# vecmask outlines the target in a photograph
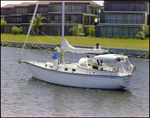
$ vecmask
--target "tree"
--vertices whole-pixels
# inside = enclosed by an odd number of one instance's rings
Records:
[[[79,34],[78,28],[75,24],[75,26],[69,29],[68,31],[74,35],[78,36]]]
[[[38,34],[38,30],[39,26],[42,26],[43,25],[42,21],[47,19],[45,18],[47,17],[43,17],[40,15],[38,13],[34,19],[32,27],[35,32],[35,27],[37,30],[37,36]],[[30,22],[31,24],[31,20],[29,20]]]
[[[7,25],[7,22],[3,20],[5,19],[1,19],[1,31],[2,33],[5,29],[5,25]]]
[[[92,26],[88,28],[89,30],[89,36],[95,36],[95,26]]]

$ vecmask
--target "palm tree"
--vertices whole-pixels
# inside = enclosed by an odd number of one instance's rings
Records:
[[[39,26],[42,26],[43,25],[42,21],[45,19],[46,21],[46,17],[42,17],[41,15],[37,14],[34,20],[32,27],[33,29],[37,28],[37,36],[38,34],[38,30]],[[31,24],[31,19],[30,22]]]
[[[1,31],[2,33],[5,29],[5,25],[7,25],[7,22],[3,20],[5,19],[1,19]]]

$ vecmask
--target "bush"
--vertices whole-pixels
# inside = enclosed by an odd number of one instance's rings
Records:
[[[131,39],[128,37],[123,37],[120,39]]]
[[[116,39],[121,39],[121,37],[116,37]]]
[[[145,33],[141,31],[139,31],[139,32],[136,36],[137,39],[141,39],[141,40],[145,39]]]
[[[147,25],[143,25],[142,30],[142,31],[145,35],[145,37],[149,37],[149,26]]]
[[[4,19],[1,19],[1,26],[6,25],[8,24],[6,23],[8,22],[4,21]]]
[[[89,30],[89,34],[87,35],[95,37],[95,26],[92,26],[88,28]]]
[[[19,28],[14,26],[13,25],[12,32],[14,35],[19,34],[21,34],[23,31],[22,27]]]
[[[75,24],[75,26],[69,29],[68,31],[74,35],[77,36],[79,36],[79,33],[78,28]]]

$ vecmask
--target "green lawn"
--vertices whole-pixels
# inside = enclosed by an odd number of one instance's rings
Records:
[[[134,38],[123,39],[106,38],[99,38],[93,37],[93,38],[86,36],[65,36],[65,37],[71,45],[75,45],[88,46],[96,46],[94,45],[98,42],[99,43],[101,47],[107,47],[108,44],[108,48],[119,48],[134,49],[149,50],[149,38],[148,38],[145,40],[141,40]],[[30,34],[26,42],[33,43],[40,43],[40,41],[43,43],[53,44],[60,43],[61,43],[61,36],[38,36],[38,37],[31,35]],[[25,34],[16,35],[10,34],[1,34],[1,41],[6,41],[21,42],[25,42],[26,36]],[[39,41],[38,38],[41,40]]]

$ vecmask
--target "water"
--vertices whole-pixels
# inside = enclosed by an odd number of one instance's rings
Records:
[[[66,116],[85,116],[114,117],[134,117],[138,116],[142,117],[146,116],[147,118],[149,115],[149,59],[132,58],[128,58],[132,64],[137,66],[137,71],[133,73],[133,78],[130,87],[125,90],[111,90],[89,89],[85,89],[61,86],[48,83],[32,78],[32,76],[25,64],[18,64],[16,60],[18,60],[21,49],[17,48],[1,47],[1,117],[30,117],[37,116],[35,117]],[[36,56],[35,60],[41,60],[38,58],[44,58],[47,62],[49,59],[49,53],[46,51],[25,49],[23,53],[23,59],[33,60],[33,57]],[[77,54],[66,53],[66,58],[71,58],[75,57],[77,61],[81,57],[86,55],[81,54],[77,55]]]

